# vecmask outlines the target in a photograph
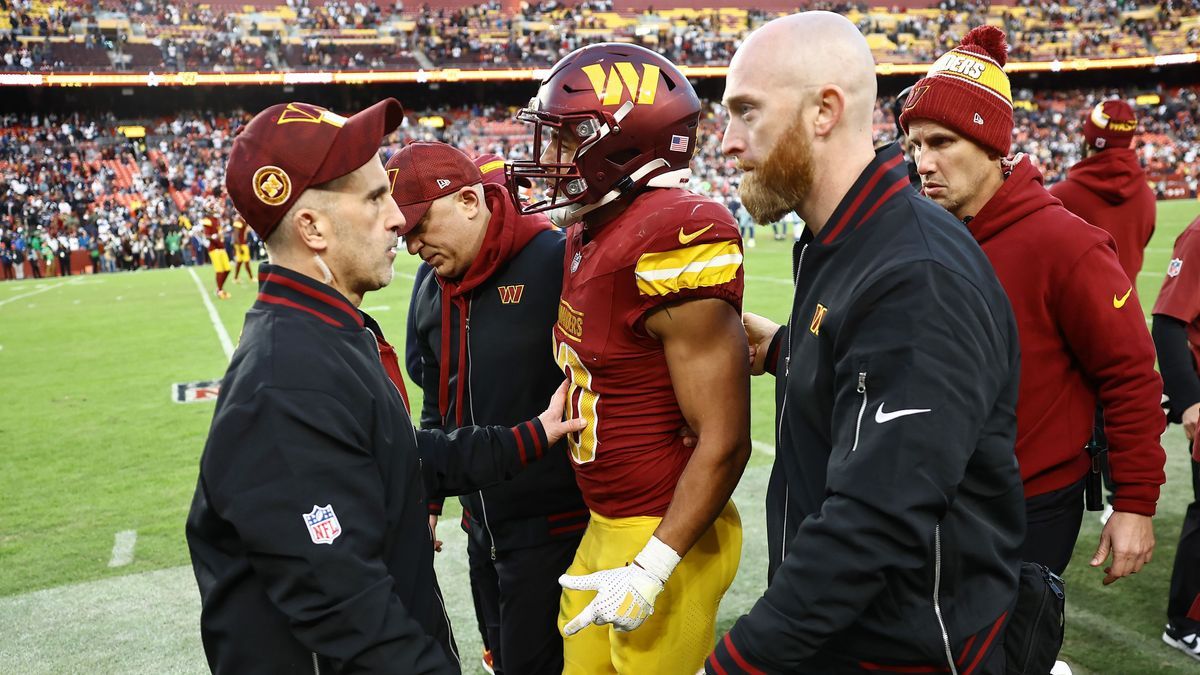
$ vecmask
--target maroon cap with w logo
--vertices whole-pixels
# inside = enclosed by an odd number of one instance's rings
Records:
[[[225,183],[227,191],[239,213],[262,238],[266,239],[305,190],[344,176],[360,168],[378,153],[382,140],[399,126],[403,118],[403,110],[398,100],[388,98],[350,117],[344,117],[319,106],[298,102],[275,105],[259,113],[242,129],[235,139],[227,166]]]
[[[414,142],[400,149],[387,162],[386,167],[391,185],[391,194],[405,218],[406,223],[401,233],[402,236],[416,226],[435,200],[456,192],[463,187],[479,184],[485,181],[480,169],[466,154],[454,147],[440,142]]]

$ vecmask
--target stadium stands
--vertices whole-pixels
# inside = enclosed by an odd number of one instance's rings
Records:
[[[724,66],[746,32],[797,5],[786,0],[767,0],[749,8],[727,7],[725,0],[690,1],[685,8],[664,9],[644,0],[600,0],[567,5],[556,0],[471,4],[448,0],[425,3],[415,10],[360,0],[289,0],[285,3],[228,1],[197,3],[160,0],[106,0],[93,4],[72,0],[18,0],[0,20],[0,70],[34,72],[103,69],[189,71],[335,70],[546,67],[573,49],[596,41],[621,40],[657,49],[680,64]],[[1125,0],[1017,0],[1011,4],[953,0],[895,0],[886,8],[819,0],[802,6],[843,12],[861,28],[880,63],[926,63],[962,36],[970,26],[988,23],[1006,30],[1014,61],[1060,61],[1080,57],[1125,57],[1188,52],[1200,49],[1200,0],[1151,4]]]
[[[225,162],[232,137],[246,114],[183,113],[167,119],[117,119],[113,115],[93,117],[0,116],[0,243],[10,246],[19,231],[25,237],[40,232],[52,239],[63,233],[68,246],[83,251],[96,246],[102,267],[108,250],[122,253],[112,268],[131,269],[163,262],[153,253],[158,234],[174,230],[184,215],[190,223],[198,223],[201,205],[223,184]],[[1142,129],[1134,145],[1160,198],[1197,197],[1200,175],[1200,87],[1171,90],[1132,87],[1126,90],[1018,91],[1014,152],[1028,152],[1042,169],[1049,184],[1058,181],[1079,158],[1082,118],[1098,100],[1116,95],[1135,101]],[[472,154],[493,153],[512,158],[530,155],[529,128],[513,121],[513,108],[496,105],[449,111],[412,111],[393,141],[444,140]],[[725,201],[735,195],[739,174],[733,163],[720,154],[720,137],[725,121],[723,108],[711,101],[705,107],[694,169],[693,189]],[[892,141],[896,131],[885,101],[876,110],[875,133],[879,143]],[[204,261],[201,247],[187,252],[177,262]],[[441,124],[420,125],[422,118],[441,119]]]

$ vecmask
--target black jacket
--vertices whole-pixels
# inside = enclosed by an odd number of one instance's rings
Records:
[[[914,193],[895,145],[880,150],[815,239],[809,232],[795,247],[796,291],[791,316],[772,349],[777,385],[777,454],[767,496],[769,588],[748,614],[737,622],[711,658],[730,672],[743,672],[742,662],[771,673],[894,672],[895,666],[945,668],[947,651],[969,665],[982,652],[998,645],[1005,615],[1014,602],[1024,530],[1023,491],[1014,452],[1019,358],[1017,331],[1010,305],[986,257],[964,227],[940,207]]]
[[[450,430],[464,424],[512,424],[540,413],[564,378],[553,358],[552,331],[558,313],[565,241],[561,232],[545,227],[529,230],[534,225],[510,212],[513,208],[505,194],[503,200],[489,199],[494,214],[483,246],[464,281],[470,286],[443,313],[447,282],[430,273],[422,281],[411,308],[422,358],[422,386],[424,393],[421,428]],[[500,551],[537,545],[561,536],[579,536],[589,519],[566,450],[556,446],[548,457],[510,481],[461,497],[467,529],[480,535],[473,540]],[[501,226],[519,228],[518,219],[524,221],[525,235],[504,247],[491,228]],[[443,404],[439,389],[445,376],[448,391]],[[488,195],[494,197],[500,190],[488,186]],[[450,360],[443,370],[443,358]],[[448,355],[442,352],[448,342]]]
[[[382,340],[371,332],[372,322],[331,288],[283,267],[262,265],[258,300],[247,314],[242,337],[226,372],[203,457],[186,533],[202,602],[201,633],[210,668],[217,673],[341,672],[458,673],[460,668],[433,566],[426,503],[429,492],[456,494],[515,475],[522,465],[517,446],[526,445],[531,460],[546,446],[544,433],[536,419],[513,428],[467,428],[449,436],[436,432],[415,432],[397,390],[380,361]]]

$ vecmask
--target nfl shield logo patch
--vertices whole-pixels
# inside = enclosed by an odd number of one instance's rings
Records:
[[[314,544],[331,544],[343,532],[335,512],[330,504],[323,507],[314,505],[312,511],[302,515],[311,538]]]
[[[1175,277],[1179,275],[1181,271],[1183,260],[1179,258],[1173,258],[1170,262],[1168,267],[1167,274],[1168,277]]]

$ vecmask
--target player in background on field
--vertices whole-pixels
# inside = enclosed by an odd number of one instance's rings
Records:
[[[240,215],[235,214],[233,221],[235,261],[234,279],[236,283],[241,283],[240,274],[244,267],[250,282],[255,281],[251,266],[251,259],[249,245],[249,237],[250,229]]]
[[[228,299],[231,295],[223,289],[230,270],[228,254],[225,248],[225,233],[219,219],[218,211],[214,204],[209,204],[204,207],[204,214],[200,221],[208,248],[208,254],[215,274],[216,288],[216,294],[219,299]]]
[[[514,202],[521,213],[549,212],[555,223],[568,229],[562,291],[554,333],[556,359],[570,381],[569,416],[585,418],[589,428],[568,438],[569,451],[591,519],[563,584],[559,623],[564,633],[564,674],[616,673],[695,674],[712,645],[718,604],[737,571],[741,550],[741,523],[730,496],[750,455],[747,347],[740,321],[743,281],[741,240],[733,217],[721,203],[686,191],[701,105],[690,83],[671,62],[650,50],[628,44],[604,43],[577,49],[557,62],[518,119],[533,126],[535,159],[509,163],[509,192],[516,197],[516,181],[524,177],[545,185],[545,198],[530,205]],[[686,446],[678,430],[687,423],[699,436],[694,451]]]
[[[924,194],[950,212],[968,228],[992,263],[1010,299],[1019,329],[1022,362],[1017,417],[1016,453],[1024,483],[1028,527],[1022,560],[1042,563],[1061,576],[1071,557],[1083,516],[1085,484],[1094,462],[1085,447],[1092,438],[1097,403],[1103,407],[1112,475],[1116,485],[1114,513],[1103,528],[1091,567],[1105,566],[1104,585],[1139,571],[1150,561],[1155,543],[1152,521],[1164,476],[1165,455],[1159,440],[1165,424],[1160,407],[1162,380],[1154,369],[1154,349],[1133,284],[1120,265],[1112,237],[1066,210],[1042,185],[1042,174],[1024,153],[1010,158],[1013,122],[1011,88],[1003,67],[1008,56],[1004,33],[991,25],[968,32],[959,46],[941,57],[914,87],[899,120],[915,149]]]
[[[1191,479],[1193,498],[1186,510],[1172,572],[1167,613],[1168,622],[1162,636],[1163,641],[1200,661],[1200,444],[1197,440],[1197,427],[1200,420],[1200,218],[1196,218],[1177,239],[1162,287],[1153,309],[1152,332],[1169,405],[1168,418],[1170,422],[1182,424],[1191,452]]]

